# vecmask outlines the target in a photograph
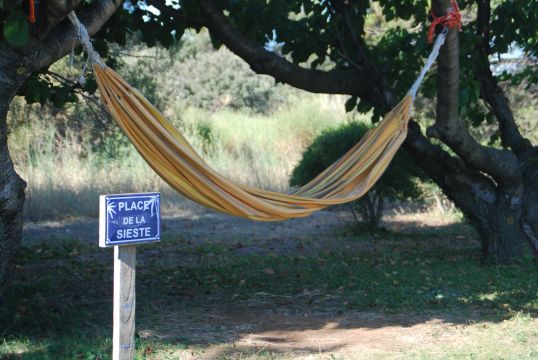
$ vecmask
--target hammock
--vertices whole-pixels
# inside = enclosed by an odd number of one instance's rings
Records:
[[[429,68],[435,60],[446,37],[448,27],[440,34],[427,61],[418,78],[402,101],[392,109],[376,127],[368,131],[357,144],[333,164],[307,184],[287,193],[268,191],[236,183],[224,177],[207,165],[177,129],[141,94],[104,63],[93,49],[86,30],[73,13],[68,16],[78,30],[79,37],[89,55],[103,102],[112,116],[145,160],[162,179],[181,194],[202,205],[232,215],[262,221],[274,221],[307,216],[328,206],[346,203],[360,198],[370,190],[383,173],[405,139],[413,101],[419,86]]]

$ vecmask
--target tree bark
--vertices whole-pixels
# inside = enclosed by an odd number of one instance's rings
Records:
[[[17,90],[29,75],[30,65],[25,54],[14,50],[4,44],[0,43],[0,301],[6,289],[14,267],[14,259],[20,247],[22,232],[22,223],[23,207],[25,196],[24,191],[26,184],[15,172],[7,144],[8,131],[7,126],[7,113],[11,102]]]
[[[372,98],[372,88],[376,85],[366,80],[371,77],[366,70],[361,71],[354,69],[324,71],[304,68],[288,61],[284,58],[267,51],[259,44],[253,42],[232,25],[215,3],[210,0],[200,0],[203,17],[202,21],[213,34],[219,38],[225,46],[249,64],[252,70],[258,74],[267,74],[292,86],[314,93],[347,94],[364,98]],[[371,86],[364,86],[366,81]]]
[[[9,152],[7,142],[8,132],[6,120],[9,106],[18,90],[32,72],[47,66],[67,54],[75,44],[74,34],[70,24],[64,19],[68,13],[81,4],[83,0],[49,0],[48,11],[45,15],[47,27],[30,40],[29,44],[23,48],[17,50],[0,39],[0,302],[3,297],[13,272],[15,257],[20,247],[22,235],[22,218],[26,184],[16,173]],[[91,35],[98,31],[102,26],[121,4],[121,0],[96,0],[86,7],[80,17]]]
[[[509,145],[512,149],[500,149],[484,146],[478,143],[464,126],[458,112],[459,70],[459,46],[457,29],[451,29],[438,59],[437,86],[438,93],[436,122],[428,131],[429,135],[440,139],[465,161],[466,165],[477,172],[476,177],[489,176],[494,179],[495,196],[483,206],[472,206],[464,211],[475,225],[483,240],[483,256],[493,255],[497,262],[506,263],[522,257],[525,253],[527,243],[531,245],[531,249],[536,253],[537,249],[536,244],[526,236],[523,224],[526,211],[525,207],[533,203],[524,200],[530,196],[524,192],[530,187],[525,185],[525,180],[521,164],[515,151],[520,154],[528,153],[530,144],[523,139],[518,131],[505,98],[500,97],[488,65],[486,71],[482,70],[478,72],[478,80],[491,91],[496,93],[483,96],[493,107],[499,122],[504,145]],[[433,2],[434,11],[439,15],[445,13],[450,5],[449,0],[438,0]],[[485,16],[482,9],[478,15],[479,31],[484,39],[489,39],[485,24],[480,25]],[[483,55],[478,63],[487,63],[486,45],[482,43],[482,49]],[[454,201],[459,206],[462,201]]]

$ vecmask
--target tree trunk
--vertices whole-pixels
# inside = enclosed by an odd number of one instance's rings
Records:
[[[0,301],[14,270],[14,259],[20,247],[22,235],[22,218],[26,183],[16,174],[9,152],[7,141],[8,132],[6,119],[10,104],[18,89],[30,73],[31,67],[27,55],[8,47],[4,44],[0,44]]]
[[[19,249],[22,235],[22,215],[23,211],[25,182],[16,174],[8,151],[7,144],[6,118],[8,105],[2,101],[0,105],[0,213],[0,299],[1,299],[11,277],[14,267],[14,259]]]
[[[14,266],[14,259],[20,246],[22,234],[22,217],[24,201],[24,191],[26,184],[16,173],[8,150],[7,141],[8,132],[6,120],[9,106],[18,90],[32,72],[48,66],[71,51],[76,44],[76,40],[71,23],[65,19],[68,13],[85,3],[83,0],[48,0],[47,11],[39,15],[45,18],[44,28],[33,29],[31,39],[27,45],[19,49],[12,48],[0,38],[0,302],[4,293],[12,274]],[[86,27],[91,36],[100,29],[121,4],[122,0],[94,0],[89,4],[85,4],[83,10],[79,12],[79,17]]]
[[[538,258],[538,180],[538,163],[536,159],[537,154],[535,154],[534,160],[530,159],[533,164],[523,169],[524,183],[523,206],[523,212],[520,219],[518,219],[523,232],[525,235],[528,243],[529,243],[534,256]],[[535,148],[536,153],[538,153],[538,149]]]
[[[477,219],[473,222],[482,238],[482,261],[488,258],[496,263],[508,263],[518,261],[526,254],[528,239],[524,232],[522,227],[523,221],[524,205],[522,201],[523,197],[511,195],[500,191],[499,197],[491,207],[490,211],[486,217]]]
[[[528,216],[533,213],[535,205],[538,201],[538,194],[534,189],[525,187],[521,191],[521,195],[515,195],[499,189],[499,195],[496,201],[492,205],[489,212],[483,216],[476,216],[478,212],[470,215],[469,218],[479,233],[482,238],[482,261],[488,258],[496,263],[508,263],[520,261],[530,250],[536,257],[538,246],[538,239],[536,235],[538,230],[538,224],[536,214]]]
[[[357,223],[365,225],[368,230],[373,231],[378,230],[382,216],[384,202],[383,197],[375,192],[366,194],[362,199],[350,203],[351,210]],[[360,217],[358,214],[360,211]]]

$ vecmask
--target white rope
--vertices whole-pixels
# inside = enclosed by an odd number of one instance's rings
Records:
[[[441,46],[444,44],[449,28],[445,27],[442,31],[437,37],[432,50],[429,56],[418,77],[413,84],[409,90],[407,94],[412,96],[413,100],[415,100],[416,95],[423,80],[425,76],[437,58],[439,54]]]
[[[92,64],[96,64],[102,67],[106,66],[104,62],[96,51],[95,51],[91,42],[91,39],[86,28],[80,21],[73,10],[68,15],[69,20],[71,21],[74,26],[76,31],[76,35],[81,44],[88,55],[88,60],[85,65],[82,71],[81,75],[78,80],[80,84],[84,84],[85,80],[84,76],[89,60]]]

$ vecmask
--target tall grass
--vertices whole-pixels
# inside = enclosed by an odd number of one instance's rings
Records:
[[[153,191],[160,191],[163,195],[163,212],[172,212],[185,207],[192,209],[192,205],[178,195],[153,172],[132,146],[121,137],[115,146],[122,147],[121,156],[110,157],[91,150],[90,138],[82,131],[64,126],[61,132],[51,116],[44,121],[38,118],[39,108],[32,111],[21,112],[13,111],[11,116],[25,116],[24,122],[19,119],[9,138],[10,150],[18,172],[28,183],[25,215],[29,220],[51,219],[75,216],[98,216],[98,194]],[[248,115],[243,113],[228,111],[212,113],[197,109],[173,109],[170,113],[172,120],[209,164],[230,179],[246,184],[282,191],[286,189],[291,171],[300,158],[305,147],[323,130],[349,120],[343,113],[334,113],[319,101],[309,98],[292,104],[272,115]],[[71,109],[64,116],[76,116],[76,112]]]
[[[340,124],[346,120],[345,116],[331,113],[312,100],[300,102],[284,110],[279,111],[270,116],[254,115],[228,111],[223,111],[210,115],[197,109],[191,109],[182,115],[181,127],[188,130],[187,135],[199,150],[203,151],[209,164],[231,179],[247,184],[280,191],[287,189],[289,177],[293,168],[300,159],[305,148],[321,131]]]

